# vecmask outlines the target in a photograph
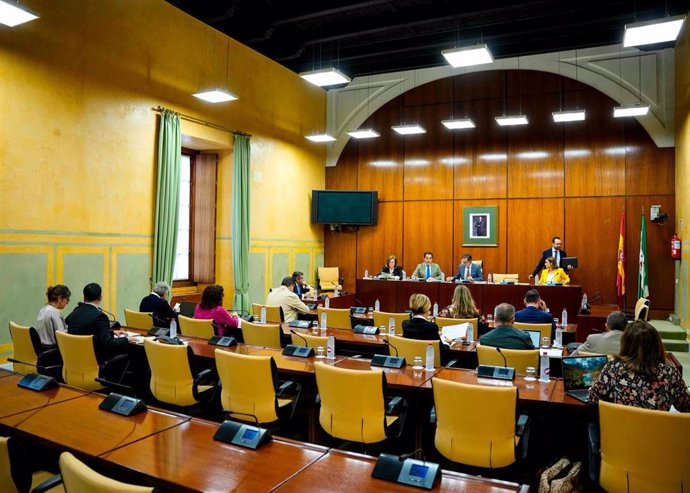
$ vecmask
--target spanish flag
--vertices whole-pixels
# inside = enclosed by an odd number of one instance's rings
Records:
[[[625,310],[625,213],[622,213],[621,217],[620,226],[618,251],[617,272],[617,289],[618,305],[620,310]]]

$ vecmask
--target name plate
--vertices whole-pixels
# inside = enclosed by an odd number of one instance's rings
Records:
[[[358,334],[375,335],[379,334],[379,330],[378,327],[366,325],[356,325],[353,330],[354,333]]]
[[[269,430],[258,427],[226,420],[221,425],[213,437],[216,440],[232,444],[251,449],[256,449],[265,443],[269,442],[272,438]]]
[[[283,349],[282,354],[286,356],[291,356],[298,357],[307,358],[314,355],[314,349],[310,347],[302,346],[298,346],[289,344]]]
[[[395,368],[399,369],[406,365],[406,362],[404,357],[384,355],[375,354],[371,361],[371,366],[374,366],[390,368]]]
[[[427,489],[432,489],[435,483],[440,476],[441,470],[438,464],[410,458],[402,460],[398,456],[381,453],[379,457],[372,473],[372,477],[384,480]]]
[[[33,374],[27,374],[18,382],[18,386],[24,388],[36,391],[41,391],[51,389],[58,386],[57,381],[52,377],[47,376],[43,375]]]
[[[504,367],[488,365],[479,365],[477,372],[477,376],[481,378],[489,378],[505,380],[513,380],[515,377],[515,369],[511,367]]]

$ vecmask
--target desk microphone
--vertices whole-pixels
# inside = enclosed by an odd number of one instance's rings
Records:
[[[402,462],[410,458],[415,456],[418,452],[422,452],[424,450],[421,448],[419,448],[410,453],[404,454],[399,456],[398,461]]]
[[[305,347],[309,347],[308,343],[306,338],[305,338],[300,334],[293,329],[290,329],[290,333],[293,334],[299,338],[304,342],[305,346]]]
[[[237,415],[247,416],[253,418],[254,422],[255,422],[257,427],[261,427],[257,417],[252,414],[237,412],[223,409],[222,413],[228,415],[228,416],[232,414]]]
[[[395,350],[395,356],[398,357],[398,351],[396,347],[386,338],[384,336],[383,340],[387,345]]]
[[[502,356],[504,363],[504,367],[507,368],[507,360],[505,356],[502,352],[500,348],[501,347],[496,347],[497,352]]]

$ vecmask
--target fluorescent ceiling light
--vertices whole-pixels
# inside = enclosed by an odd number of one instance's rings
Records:
[[[424,128],[417,124],[410,125],[403,125],[390,127],[399,134],[404,135],[422,134],[427,132]]]
[[[486,44],[479,44],[477,45],[464,47],[445,50],[441,52],[451,66],[456,67],[461,67],[492,63],[493,59],[488,47]]]
[[[359,139],[363,139],[380,137],[380,134],[372,129],[359,129],[351,132],[347,132],[351,137]]]
[[[216,89],[214,90],[206,91],[193,94],[193,96],[208,102],[213,103],[218,103],[230,101],[238,99],[237,97],[226,91]]]
[[[306,136],[307,139],[313,142],[321,143],[324,142],[331,142],[336,140],[335,138],[329,135],[324,133],[325,134],[315,134]]]
[[[425,166],[430,164],[430,160],[420,159],[409,159],[411,160],[407,160],[402,163],[406,166]]]
[[[573,110],[571,111],[565,111],[553,112],[552,114],[554,122],[561,123],[559,122],[585,121],[585,110]]]
[[[441,122],[446,128],[453,130],[458,129],[462,129],[475,128],[476,126],[474,122],[468,118],[466,119],[445,120]]]
[[[647,114],[649,110],[649,106],[647,105],[637,104],[633,105],[614,107],[614,117],[617,118],[624,117],[643,116]]]
[[[305,72],[300,73],[299,75],[306,80],[320,87],[341,84],[349,83],[351,79],[339,71],[334,68],[327,68],[329,69],[324,69]]]
[[[505,126],[524,125],[528,124],[528,118],[524,115],[516,115],[512,116],[505,116],[495,117],[496,122],[501,126]]]
[[[624,47],[637,46],[672,41],[676,41],[683,23],[685,19],[684,15],[677,16],[625,25]]]
[[[541,159],[549,157],[549,153],[548,153],[544,151],[529,151],[525,152],[517,153],[517,157],[523,159]]]
[[[5,0],[0,0],[0,23],[12,27],[31,21],[40,17],[39,15],[25,7],[20,7],[17,2],[10,3]]]
[[[396,167],[397,163],[394,161],[380,160],[382,161],[373,161],[369,163],[371,166],[378,167]]]
[[[507,154],[503,153],[497,153],[493,154],[486,154],[480,155],[480,159],[487,161],[499,161],[506,160],[507,158]]]

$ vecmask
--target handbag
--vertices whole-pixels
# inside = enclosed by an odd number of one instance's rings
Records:
[[[572,463],[566,458],[561,458],[551,466],[547,468],[541,473],[539,482],[538,493],[573,493],[582,492],[581,468],[582,466],[581,462],[576,462]]]

